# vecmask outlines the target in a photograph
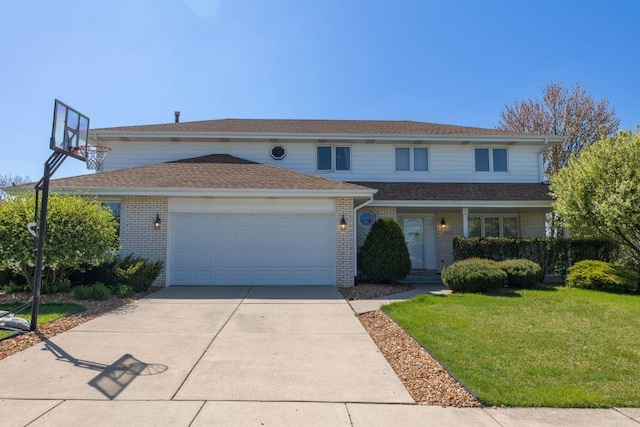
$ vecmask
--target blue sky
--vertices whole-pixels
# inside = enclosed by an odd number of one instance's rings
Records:
[[[623,128],[635,128],[640,122],[640,3],[636,0],[598,1],[542,0],[533,2],[461,0],[457,1],[299,0],[0,0],[0,121],[1,136],[0,174],[27,175],[37,181],[48,156],[54,98],[58,98],[91,118],[91,128],[171,122],[175,110],[181,110],[181,121],[227,118],[292,118],[412,120],[495,128],[504,105],[529,97],[538,97],[543,87],[553,80],[572,87],[577,81],[596,98],[606,96],[616,109]],[[87,173],[82,162],[68,158],[55,177]]]

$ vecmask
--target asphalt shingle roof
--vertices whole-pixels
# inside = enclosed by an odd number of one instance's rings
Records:
[[[225,154],[213,154],[206,156],[99,173],[52,180],[50,186],[56,188],[133,188],[181,188],[250,189],[319,190],[362,190],[366,188],[348,183],[314,176],[253,162]]]
[[[482,135],[523,136],[528,134],[516,132],[494,129],[411,121],[352,120],[249,119],[222,119],[214,120],[117,127],[95,129],[91,131],[145,132],[181,132],[220,133],[293,134],[343,134],[366,135]]]
[[[404,200],[421,201],[425,200],[440,201],[549,201],[553,200],[549,193],[549,185],[540,183],[447,183],[389,182],[351,182],[356,185],[379,189],[374,198],[378,201],[397,201]]]

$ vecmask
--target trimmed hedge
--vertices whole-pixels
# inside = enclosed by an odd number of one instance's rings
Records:
[[[500,261],[511,259],[527,259],[540,265],[544,273],[565,275],[568,269],[573,263],[587,259],[593,259],[608,262],[615,261],[620,255],[619,245],[608,240],[595,238],[587,239],[561,239],[539,238],[526,239],[522,238],[472,238],[456,237],[453,242],[453,251],[454,261],[472,258],[485,258]]]
[[[636,290],[638,285],[638,276],[627,268],[596,260],[583,260],[570,267],[564,284],[569,287],[624,293]]]
[[[484,292],[492,289],[504,287],[508,284],[508,275],[500,266],[498,262],[488,259],[472,258],[456,262],[444,269],[441,274],[442,281],[446,285],[454,292],[467,293],[480,292]]]
[[[396,221],[392,218],[381,218],[374,223],[371,228],[360,251],[358,259],[359,267],[366,280],[386,283],[396,281],[405,277],[411,271],[411,260],[402,230]]]
[[[508,284],[511,286],[525,288],[534,286],[540,283],[543,277],[542,268],[536,263],[526,259],[515,259],[513,260],[506,260],[499,263],[499,267],[504,270],[508,277]]]

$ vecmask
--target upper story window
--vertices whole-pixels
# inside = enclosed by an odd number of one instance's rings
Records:
[[[428,148],[420,147],[395,147],[395,170],[400,172],[405,171],[428,171]]]
[[[507,172],[507,148],[475,148],[475,172]]]
[[[317,146],[317,170],[322,171],[351,171],[351,162],[350,147],[340,146]]]

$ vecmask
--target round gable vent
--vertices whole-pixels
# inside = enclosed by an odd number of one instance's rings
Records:
[[[281,146],[276,146],[271,149],[271,155],[274,159],[279,160],[283,159],[286,155],[286,150]]]

